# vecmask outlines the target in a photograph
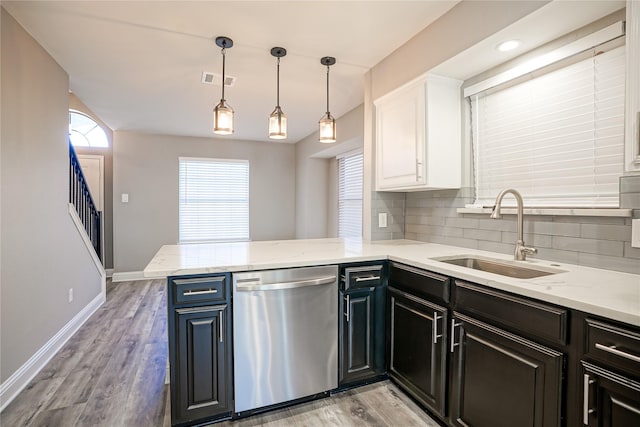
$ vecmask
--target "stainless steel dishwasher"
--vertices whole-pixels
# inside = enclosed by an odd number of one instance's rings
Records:
[[[338,267],[334,266],[311,267],[261,271],[233,274],[234,373],[235,377],[235,413],[243,412],[309,396],[335,389],[338,383]]]

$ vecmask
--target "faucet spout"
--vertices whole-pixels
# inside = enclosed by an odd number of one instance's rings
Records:
[[[517,237],[514,255],[514,260],[525,260],[527,254],[533,254],[537,253],[537,249],[532,247],[528,247],[524,245],[523,236],[523,200],[521,195],[516,189],[506,189],[501,191],[498,195],[492,212],[489,218],[498,219],[502,218],[501,209],[501,204],[505,195],[509,193],[515,197],[517,205]]]

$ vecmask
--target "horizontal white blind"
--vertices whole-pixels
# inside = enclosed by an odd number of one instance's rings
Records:
[[[618,206],[618,180],[623,171],[624,127],[625,47],[622,46],[522,83],[489,94],[474,96],[472,100],[477,203],[493,206],[497,194],[504,188],[515,188],[521,192],[527,206],[579,207]]]
[[[363,171],[363,153],[357,153],[338,158],[338,182],[339,186],[338,205],[338,237],[362,237],[362,219]]]
[[[249,162],[244,160],[227,160],[196,158],[179,158],[179,242],[228,241],[249,241]]]

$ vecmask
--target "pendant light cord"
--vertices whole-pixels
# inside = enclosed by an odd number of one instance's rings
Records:
[[[280,57],[278,57],[277,60],[277,107],[279,107],[279,77],[280,61]]]
[[[331,66],[327,65],[327,91],[326,89],[327,95],[327,105],[326,112],[328,116],[329,114],[329,71],[330,67]]]
[[[224,96],[225,82],[225,62],[226,54],[225,56],[226,50],[226,42],[223,42],[223,46],[222,51],[221,49],[223,59],[222,76],[222,100],[226,99],[225,98]]]

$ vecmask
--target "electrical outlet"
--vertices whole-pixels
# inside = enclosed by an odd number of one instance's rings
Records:
[[[378,227],[381,228],[386,228],[387,226],[387,213],[379,213],[378,216]]]
[[[74,296],[73,292],[73,288],[69,288],[68,293],[68,301],[70,304],[73,300]]]

